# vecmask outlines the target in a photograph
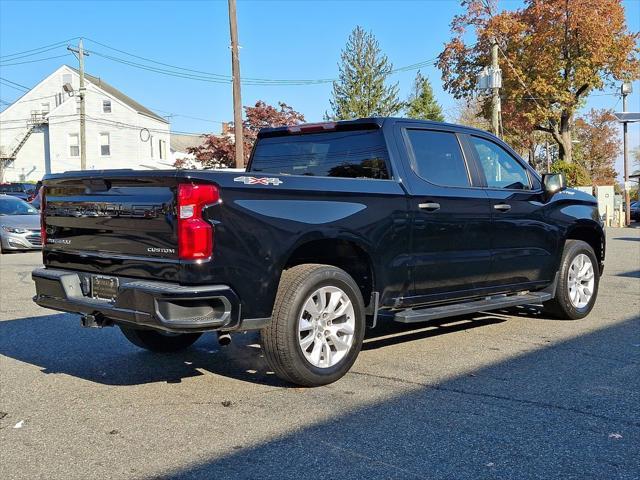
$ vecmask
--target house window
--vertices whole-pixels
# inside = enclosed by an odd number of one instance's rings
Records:
[[[41,111],[43,115],[45,115],[49,113],[50,109],[50,103],[46,102],[48,103],[42,103],[41,106]]]
[[[151,158],[154,158],[154,149],[153,147],[154,137],[152,136],[151,135],[149,140],[150,146],[150,154]]]
[[[63,85],[68,83],[71,84],[72,82],[72,75],[70,74],[63,74],[62,77],[62,83]]]
[[[104,113],[110,113],[112,112],[111,101],[109,100],[103,100],[102,105],[103,114]]]
[[[109,133],[100,133],[100,142],[101,156],[110,156],[110,137]]]
[[[163,140],[159,140],[159,158],[162,159],[166,158],[166,142]]]
[[[75,133],[71,133],[73,134],[69,134],[69,155],[72,157],[76,157],[80,156],[79,135],[80,134]]]

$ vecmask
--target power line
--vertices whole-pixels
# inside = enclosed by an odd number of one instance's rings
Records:
[[[0,85],[2,85],[17,90],[23,94],[27,92],[29,90],[26,90],[20,87],[17,87],[8,83],[7,83],[0,79]]]
[[[61,48],[64,45],[57,45],[50,48],[43,49],[36,52],[24,55],[16,56],[15,56],[11,58],[2,60],[3,61],[13,61],[37,55],[44,53]]]
[[[25,123],[25,127],[32,119],[32,117],[27,117],[25,118],[16,118],[2,121],[3,125],[6,123],[18,123],[22,122]],[[54,119],[66,117],[73,117],[79,115],[76,113],[72,113],[74,114],[63,114],[65,115],[58,114],[53,117],[49,118]]]
[[[52,95],[43,96],[34,98],[26,99],[21,98],[12,102],[9,102],[9,104],[12,104],[18,102],[18,100],[21,102],[30,102],[45,99],[51,98],[55,98],[56,96],[56,94],[50,94]]]
[[[226,84],[232,82],[232,76],[184,67],[163,62],[122,50],[92,39],[86,38],[91,42],[117,52],[140,60],[167,68],[161,68],[94,51],[92,53],[109,60],[156,73],[182,78],[213,83],[222,83]],[[12,54],[0,56],[6,63],[0,64],[0,66],[9,66],[44,61],[64,57],[69,54],[52,56],[21,62],[14,62],[18,59],[36,55],[62,47],[66,43],[79,38],[74,37],[67,40]],[[244,77],[242,83],[249,85],[265,85],[284,86],[325,84],[334,82],[336,78],[302,79],[274,79],[254,77]],[[391,70],[391,73],[398,73],[418,69],[436,64],[438,58],[434,58],[401,67]]]
[[[146,65],[99,52],[92,50],[86,50],[89,52],[100,57],[116,62],[144,70],[169,76],[186,79],[202,81],[210,83],[229,84],[232,80],[232,76],[224,77],[217,74],[202,74],[186,73],[182,71],[178,71]],[[328,83],[334,80],[266,80],[268,79],[256,80],[246,79],[241,82],[250,85],[305,85],[323,83]],[[191,69],[183,69],[182,70],[188,71]],[[170,67],[173,68],[181,68],[179,67]]]
[[[171,111],[160,109],[159,108],[149,107],[152,111],[161,112],[166,114],[165,117],[180,117],[185,118],[207,122],[220,124],[229,123],[222,121],[209,119],[195,116],[191,116],[190,114],[175,113]]]
[[[34,63],[59,58],[66,57],[70,54],[69,53],[65,53],[65,54],[53,56],[37,59],[19,62],[7,63],[0,63],[0,67],[4,67],[23,64]]]
[[[88,52],[97,56],[113,61],[141,69],[165,75],[194,80],[198,80],[213,83],[221,83],[228,84],[231,80],[225,80],[208,77],[201,75],[188,74],[150,66],[108,55],[92,50],[85,50]]]
[[[7,82],[7,83],[23,89],[26,91],[30,90],[30,88],[16,82],[14,82],[5,78],[1,77],[0,76],[0,81]]]
[[[104,53],[95,51],[90,52],[99,56],[110,60],[157,73],[172,76],[215,83],[230,83],[232,80],[232,76],[184,67],[163,62],[138,55],[116,48],[89,38],[86,40],[109,49],[140,60],[167,68],[163,68],[147,65]],[[243,77],[242,83],[250,85],[308,85],[332,83],[337,79],[334,78],[306,79],[274,79],[251,77]],[[428,66],[435,65],[437,62],[437,57],[401,67],[392,70],[391,73],[398,73],[412,70],[416,70]]]
[[[124,51],[99,42],[89,38],[85,38],[89,41],[114,51],[142,60],[171,68],[188,71],[193,73],[197,73],[212,76],[214,76],[226,79],[231,80],[231,76],[218,74],[208,72],[181,67],[161,62]]]
[[[27,56],[34,55],[60,47],[71,41],[78,39],[80,37],[74,37],[69,39],[51,44],[20,52],[13,53],[0,56],[0,59],[7,59],[10,57],[14,57],[10,60],[15,60],[19,58],[22,58]],[[22,55],[26,53],[28,55]],[[34,52],[36,53],[29,53]]]
[[[171,130],[167,130],[152,128],[120,122],[87,116],[87,122],[114,128],[129,130],[147,130],[154,133],[164,133],[169,134],[173,133],[180,134],[197,136],[208,135],[207,133],[197,132],[192,132]],[[49,125],[60,125],[73,123],[78,124],[78,119],[74,118],[57,121],[54,120],[60,117],[54,117],[49,119]],[[28,126],[26,125],[3,127],[3,130],[15,130],[28,128]],[[77,117],[79,114],[70,114],[69,116]]]
[[[184,72],[189,72],[194,74],[198,74],[197,77],[213,77],[227,83],[232,81],[232,76],[228,75],[215,73],[183,67],[155,60],[128,52],[120,49],[115,48],[105,44],[89,38],[86,39],[91,42],[109,49],[141,60]],[[328,83],[334,81],[334,79],[271,79],[247,77],[244,79],[248,82],[267,83],[271,82],[302,83]],[[115,60],[116,57],[107,56],[107,58]]]

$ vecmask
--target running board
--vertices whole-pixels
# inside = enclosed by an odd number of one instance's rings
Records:
[[[406,323],[412,323],[421,322],[449,317],[499,309],[521,305],[530,304],[540,304],[553,298],[553,294],[543,291],[541,292],[532,292],[507,296],[500,296],[488,297],[484,299],[455,304],[417,309],[409,309],[403,310],[395,314],[393,318],[395,322]]]

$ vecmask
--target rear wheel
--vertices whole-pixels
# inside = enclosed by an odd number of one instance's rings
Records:
[[[141,348],[155,352],[167,353],[179,351],[187,348],[197,341],[202,333],[194,333],[180,334],[141,329],[137,329],[124,326],[120,326],[121,331],[128,340],[135,345]]]
[[[577,240],[567,240],[563,253],[556,290],[556,295],[554,299],[544,303],[545,310],[557,318],[571,320],[583,318],[589,314],[593,308],[597,297],[599,281],[598,263],[594,252],[590,245],[583,241]]]
[[[272,370],[282,379],[303,386],[315,386],[324,385],[338,380],[350,369],[361,349],[365,327],[364,303],[359,288],[351,277],[341,269],[332,266],[315,264],[305,264],[288,269],[283,273],[279,287],[270,324],[261,331],[262,341],[266,359]]]

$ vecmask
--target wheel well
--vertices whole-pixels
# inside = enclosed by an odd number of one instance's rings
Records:
[[[581,240],[589,244],[592,248],[600,264],[600,268],[601,270],[604,259],[604,248],[602,235],[594,228],[586,226],[580,226],[571,230],[568,234],[567,239],[577,240]]]
[[[308,242],[298,247],[290,256],[286,264],[285,269],[305,263],[316,263],[330,265],[340,268],[351,276],[359,287],[366,307],[369,303],[374,287],[374,275],[370,257],[364,250],[355,243],[343,240],[323,239]]]

